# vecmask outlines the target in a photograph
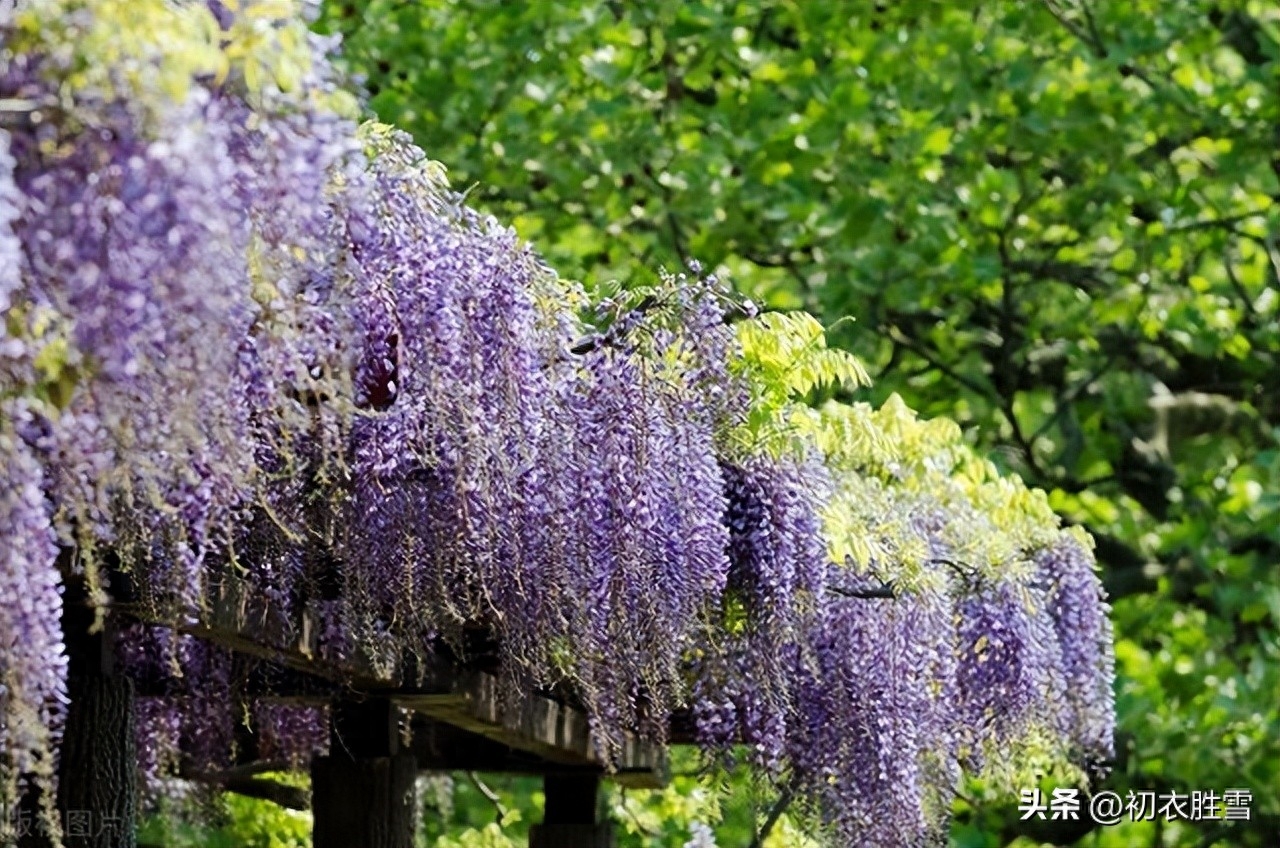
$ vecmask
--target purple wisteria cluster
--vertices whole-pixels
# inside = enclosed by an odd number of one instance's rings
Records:
[[[29,621],[3,620],[14,639],[37,624],[58,640],[56,535],[102,599],[116,576],[105,565],[118,560],[144,606],[178,625],[200,614],[209,588],[234,572],[285,617],[306,609],[322,620],[321,651],[335,656],[377,643],[407,654],[432,652],[441,640],[465,656],[469,632],[489,631],[509,690],[571,684],[594,717],[607,756],[623,731],[640,725],[661,736],[667,715],[683,697],[682,651],[723,587],[727,567],[722,484],[712,429],[734,413],[726,357],[733,335],[722,319],[723,289],[712,279],[668,278],[655,305],[619,311],[593,350],[574,352],[573,341],[594,333],[578,316],[573,294],[510,229],[469,209],[405,137],[375,129],[361,137],[353,126],[317,111],[251,108],[231,91],[197,85],[184,101],[149,110],[99,91],[82,92],[75,120],[30,122],[5,141],[6,224],[16,221],[4,289],[18,368],[6,370],[5,390],[22,398],[2,419],[23,495],[11,557],[44,578],[6,581],[6,589],[49,586]],[[183,752],[203,769],[228,750],[227,710],[183,690],[183,738],[211,749]],[[6,68],[4,98],[38,105],[51,100],[65,69],[54,59],[23,57]],[[216,653],[185,642],[168,658],[182,680],[227,673]],[[59,649],[31,656],[50,683],[29,699],[57,708]],[[13,721],[14,751],[38,751],[16,733],[40,724]],[[203,737],[187,730],[192,720],[210,725]]]
[[[1092,770],[1104,771],[1114,754],[1114,695],[1111,683],[1114,677],[1113,638],[1104,591],[1095,572],[1093,558],[1074,540],[1065,539],[1038,552],[1036,557],[1037,575],[1045,589],[1044,614],[1050,621],[1055,641],[1045,633],[1044,640],[1060,645],[1060,655],[1049,660],[1061,676],[1064,688],[1062,708],[1057,714],[1057,731],[1074,747],[1070,756]]]
[[[61,614],[61,582],[55,564],[57,547],[43,490],[44,471],[16,431],[0,427],[0,527],[4,542],[0,549],[0,671],[0,775],[10,782],[24,775],[46,778],[52,773],[51,750],[56,743],[64,714],[66,661],[62,651]],[[0,415],[22,414],[22,409],[0,409]]]
[[[750,746],[754,763],[779,773],[788,755],[794,705],[798,696],[796,671],[812,658],[802,637],[825,603],[828,562],[819,514],[822,496],[829,485],[825,469],[818,463],[777,462],[760,456],[744,466],[724,466],[728,504],[725,520],[730,532],[730,569],[725,600],[730,641],[709,646],[710,659],[703,666],[694,710],[700,736],[706,743],[727,747],[739,741]]]
[[[802,798],[836,843],[881,846],[946,844],[946,817],[961,770],[993,776],[988,756],[1001,767],[1034,750],[1091,768],[1101,767],[1112,758],[1111,636],[1101,589],[1086,548],[1069,535],[1035,554],[1028,567],[997,578],[981,576],[950,560],[944,525],[933,513],[907,523],[933,557],[933,582],[914,588],[877,585],[864,570],[828,564],[820,514],[832,480],[821,464],[758,456],[744,465],[726,465],[731,564],[720,638],[699,650],[693,712],[698,737],[705,746],[732,756],[745,744],[751,762]]]
[[[120,662],[139,684],[142,765],[157,788],[175,773],[209,775],[243,753],[298,764],[328,744],[323,709],[225,696],[255,672],[227,650],[178,633],[206,613],[211,591],[234,580],[277,621],[314,621],[321,662],[400,661],[443,651],[498,671],[509,707],[531,689],[568,693],[586,709],[606,761],[631,730],[664,740],[672,711],[689,706],[703,744],[725,754],[745,746],[756,769],[806,797],[843,844],[921,844],[940,835],[959,767],[981,768],[987,754],[1044,731],[1080,762],[1101,763],[1111,754],[1110,631],[1090,555],[1073,540],[1021,552],[1031,577],[960,577],[938,564],[951,551],[938,515],[909,523],[942,579],[924,587],[882,585],[829,559],[825,516],[840,475],[815,447],[802,458],[743,442],[754,396],[732,322],[746,315],[721,282],[695,268],[586,309],[588,299],[502,224],[471,209],[405,135],[375,124],[361,129],[315,105],[332,84],[321,56],[299,95],[248,96],[237,75],[194,79],[190,92],[159,109],[136,104],[127,92],[70,86],[73,62],[56,51],[8,54],[0,74],[0,102],[31,106],[0,138],[0,757],[0,802],[26,779],[49,780],[65,697],[60,587],[74,573],[100,602],[127,582],[146,617],[174,627],[127,627],[116,640]],[[212,4],[221,28],[231,27],[229,6]]]
[[[70,106],[60,93],[76,59],[67,50],[12,52],[7,28],[0,85],[9,131],[0,131],[0,366],[0,487],[3,491],[0,694],[0,796],[8,797],[23,776],[48,777],[52,737],[59,727],[65,662],[61,646],[58,544],[77,553],[62,564],[86,578],[100,600],[110,581],[101,553],[124,564],[144,601],[178,620],[198,612],[209,576],[235,558],[235,545],[268,493],[287,486],[292,458],[323,433],[338,433],[342,413],[308,405],[304,398],[329,373],[345,375],[346,313],[332,279],[343,241],[335,237],[338,216],[324,195],[335,178],[347,180],[352,200],[359,196],[359,147],[352,124],[313,111],[252,109],[233,92],[195,85],[187,98],[150,111],[120,92],[81,88]],[[198,678],[190,651],[173,661]],[[66,26],[85,26],[91,10],[79,9]],[[232,719],[224,699],[206,710]],[[218,734],[190,732],[187,737],[208,741]]]
[[[312,704],[256,697],[242,690],[241,684],[252,677],[258,690],[271,687],[271,668],[250,657],[237,656],[227,649],[165,627],[134,624],[114,634],[115,658],[134,681],[137,709],[135,725],[138,772],[147,795],[155,801],[176,800],[215,783],[217,774],[234,761],[264,762],[279,770],[305,767],[313,755],[326,753],[329,741],[327,707]],[[190,787],[174,778],[186,778]]]
[[[991,742],[1006,745],[1024,733],[1032,719],[1044,720],[1049,713],[1040,709],[1061,698],[1062,686],[1060,664],[1055,656],[1061,650],[1053,633],[1041,632],[1045,619],[1026,610],[1027,601],[1013,584],[1005,584],[960,600],[958,607],[961,660],[957,679],[960,701],[963,706],[963,746],[968,764],[979,769],[984,762],[984,746]]]
[[[257,735],[258,757],[265,761],[284,764],[294,768],[305,768],[313,756],[327,754],[330,742],[328,712],[327,707],[302,704],[258,702],[253,709],[253,722]]]

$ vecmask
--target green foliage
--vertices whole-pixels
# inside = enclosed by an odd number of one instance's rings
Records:
[[[772,312],[738,325],[737,339],[742,358],[738,368],[752,389],[751,415],[734,439],[747,448],[762,446],[772,450],[801,449],[794,438],[806,433],[791,422],[803,405],[796,400],[829,389],[853,389],[869,384],[869,378],[862,364],[847,352],[827,347],[826,331],[814,317],[805,312],[785,313]],[[817,436],[811,428],[806,435]]]
[[[167,848],[308,848],[311,844],[312,817],[310,813],[286,809],[267,801],[230,793],[218,795],[212,811],[201,808],[191,808],[181,802],[167,805],[158,814],[145,820],[139,830],[139,846],[163,845]],[[265,777],[293,785],[305,785],[306,778],[298,775],[272,774]]]
[[[420,780],[419,793],[422,822],[417,843],[424,848],[504,848],[527,845],[530,816],[541,808],[543,802],[540,781],[535,778],[521,777],[517,778],[453,773],[436,775]]]
[[[204,3],[173,3],[166,0],[92,0],[93,15],[76,14],[91,6],[87,0],[49,0],[27,4],[17,18],[18,35],[13,45],[15,51],[29,51],[39,44],[76,43],[75,68],[67,77],[68,95],[80,89],[128,90],[136,97],[133,105],[160,114],[168,104],[184,101],[195,79],[207,76],[258,103],[273,89],[287,95],[301,93],[339,114],[354,115],[358,107],[349,92],[302,92],[300,83],[312,70],[313,55],[299,0],[226,0],[225,7],[242,11],[225,32]]]
[[[1047,0],[980,4],[835,2],[500,3],[495,0],[327,0],[323,26],[346,33],[350,66],[366,79],[378,115],[411,131],[478,203],[517,225],[562,272],[594,287],[643,265],[675,267],[690,255],[726,273],[743,292],[773,308],[807,308],[828,324],[852,313],[859,321],[832,327],[831,342],[856,355],[875,379],[872,402],[898,394],[925,418],[949,415],[967,428],[975,447],[1049,492],[1049,506],[1094,533],[1115,607],[1122,750],[1114,789],[1253,789],[1255,820],[1227,831],[1211,825],[1166,828],[1163,844],[1264,844],[1280,815],[1280,600],[1274,576],[1280,553],[1280,216],[1280,10],[1260,0]],[[872,438],[867,408],[844,406],[785,419],[846,447],[850,465],[882,468],[903,445]],[[1020,834],[1018,823],[987,803],[978,811],[962,808],[958,834],[984,830],[999,845]],[[774,366],[769,408],[790,411],[790,390],[820,387],[814,373],[787,378]],[[1152,839],[1148,825],[1107,831],[1123,844]]]
[[[501,824],[497,823],[491,823],[479,830],[468,828],[456,836],[441,836],[434,844],[434,848],[517,848],[518,843],[506,835]]]
[[[752,413],[737,440],[750,448],[820,454],[830,467],[837,489],[824,514],[831,561],[866,569],[874,562],[892,565],[892,571],[876,574],[880,579],[904,587],[923,589],[945,577],[946,565],[925,571],[930,557],[924,541],[909,528],[914,505],[940,505],[951,515],[943,536],[966,568],[991,577],[1005,568],[1025,567],[1023,552],[1051,544],[1059,522],[1042,491],[1028,490],[1018,478],[1004,476],[963,441],[959,428],[947,417],[923,421],[894,393],[877,409],[866,403],[831,400],[816,406],[809,401],[824,389],[856,389],[870,384],[863,365],[848,352],[827,347],[825,330],[808,312],[766,313],[738,325],[739,371],[753,391]],[[1082,534],[1086,547],[1093,543]]]
[[[228,811],[229,823],[225,830],[232,843],[243,848],[309,848],[311,839],[312,818],[310,814],[284,809],[262,801],[229,794],[225,801]]]
[[[750,781],[745,771],[730,776],[705,771],[696,753],[688,749],[673,749],[671,785],[661,790],[635,790],[610,787],[607,798],[619,848],[668,848],[688,842],[697,823],[713,825],[720,846],[749,846],[759,822],[768,814],[768,798],[744,790]],[[542,796],[537,779],[492,775],[476,776],[498,800],[501,811],[464,772],[426,778],[420,783],[423,819],[418,841],[420,848],[524,848],[528,843],[528,820],[540,817]],[[814,844],[805,840],[792,818],[784,813],[763,848],[814,848]]]

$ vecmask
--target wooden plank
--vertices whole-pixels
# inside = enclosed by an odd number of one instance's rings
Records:
[[[466,770],[482,772],[533,775],[588,775],[603,776],[603,769],[595,764],[571,764],[551,762],[533,753],[463,729],[415,714],[412,724],[412,736],[410,747],[422,771],[447,771]]]
[[[369,687],[385,688],[398,686],[402,680],[396,663],[379,662],[368,654],[357,651],[340,661],[321,657],[319,616],[312,607],[305,609],[295,622],[251,592],[243,581],[227,577],[214,584],[204,615],[184,629],[195,635],[244,653],[276,661],[295,669],[329,679],[338,679],[356,688]]]
[[[483,672],[458,672],[453,692],[443,695],[390,695],[401,707],[510,747],[534,754],[549,762],[577,766],[601,766],[597,738],[591,731],[587,716],[578,710],[546,697],[529,695],[519,703],[513,716],[505,715],[501,707],[497,677]],[[614,782],[637,788],[661,788],[668,781],[665,753],[659,746],[648,743],[632,734],[625,734],[614,772],[608,775]]]

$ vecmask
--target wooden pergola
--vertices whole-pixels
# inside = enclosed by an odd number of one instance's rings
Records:
[[[203,614],[176,629],[256,659],[271,672],[272,683],[261,695],[286,702],[329,706],[330,752],[311,761],[314,848],[413,848],[415,782],[419,772],[461,770],[542,776],[546,797],[543,821],[532,828],[531,848],[612,848],[613,826],[603,817],[598,790],[603,779],[638,788],[660,788],[667,780],[665,751],[628,734],[612,771],[600,761],[586,715],[575,706],[542,694],[526,693],[515,712],[501,710],[497,676],[445,657],[373,662],[366,652],[339,661],[321,658],[316,615],[309,609],[290,619],[248,591],[241,580],[228,576],[212,584]],[[172,626],[126,598],[114,597],[103,628],[92,634],[97,613],[73,578],[68,580],[62,623],[69,656],[69,708],[59,771],[58,807],[69,848],[133,848],[137,803],[134,700],[138,684],[115,667],[112,630],[134,621]],[[305,803],[305,794],[254,777],[253,762],[241,763],[222,785],[298,807]],[[48,846],[48,838],[32,828],[18,836],[20,848]],[[34,820],[39,799],[27,797],[27,819]]]

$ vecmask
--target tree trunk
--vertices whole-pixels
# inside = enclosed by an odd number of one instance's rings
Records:
[[[127,677],[115,674],[113,659],[114,644],[109,632],[89,633],[96,617],[80,584],[69,580],[65,589],[62,628],[68,656],[68,710],[60,752],[56,811],[66,848],[133,848],[136,841],[136,754],[133,685]],[[22,814],[30,817],[20,823],[19,848],[46,848],[53,843],[36,809],[41,801],[31,792]]]
[[[61,816],[66,848],[133,848],[136,838],[136,758],[132,683],[127,677],[99,674],[72,675],[69,684],[70,705],[59,770],[58,807]]]

